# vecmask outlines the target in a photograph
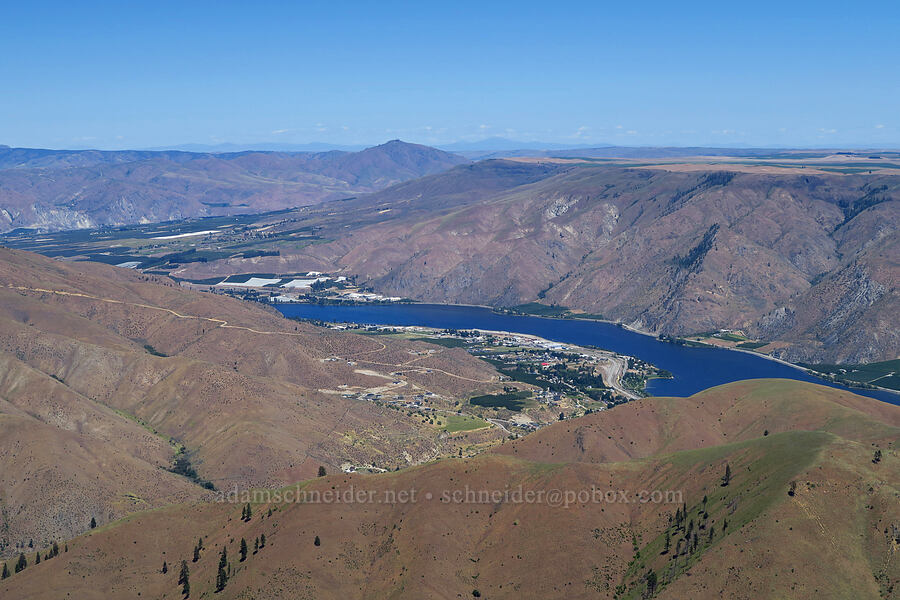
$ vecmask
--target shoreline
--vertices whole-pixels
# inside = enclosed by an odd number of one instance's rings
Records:
[[[360,303],[352,305],[359,306],[387,306],[405,304],[424,306],[474,308],[486,309],[492,313],[503,316],[522,317],[529,317],[550,320],[595,322],[616,326],[631,332],[649,337],[664,343],[669,343],[650,332],[633,327],[623,322],[601,319],[580,318],[576,315],[565,317],[540,315],[517,312],[505,312],[497,307],[484,305],[460,303],[423,302],[414,300],[410,302],[396,303]],[[900,398],[900,390],[896,390],[879,386],[864,387],[841,381],[825,379],[819,372],[789,361],[751,350],[733,347],[719,346],[702,342],[698,342],[703,348],[734,351],[773,361],[798,370],[825,382],[845,387],[850,389],[869,390],[875,390],[892,394]],[[500,332],[515,335],[531,336],[532,334],[517,332]],[[618,354],[610,350],[600,349],[611,354]],[[299,302],[296,304],[316,304],[307,302]],[[470,328],[475,331],[479,328]]]

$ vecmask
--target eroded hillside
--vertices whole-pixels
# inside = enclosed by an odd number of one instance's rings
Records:
[[[900,436],[900,409],[821,386],[775,379],[726,385],[686,399],[647,399],[549,428],[475,459],[448,459],[386,475],[333,475],[281,490],[281,497],[258,495],[247,520],[244,500],[180,505],[141,514],[68,542],[68,551],[1,582],[0,590],[33,598],[55,597],[52,590],[64,588],[84,599],[134,595],[181,598],[183,585],[178,583],[180,560],[188,561],[191,597],[213,596],[223,548],[227,550],[222,598],[700,598],[819,597],[897,598],[900,591],[898,483],[900,467],[896,444]],[[641,502],[653,492],[681,494]],[[348,491],[355,500],[324,500]],[[578,493],[600,489],[599,501]],[[196,562],[191,559],[201,537],[203,547]],[[241,558],[241,539],[249,543],[246,558]]]
[[[333,472],[345,463],[391,469],[455,453],[459,444],[481,443],[503,435],[498,429],[447,436],[438,428],[371,402],[348,399],[342,393],[378,389],[391,380],[413,393],[433,393],[450,398],[467,398],[470,394],[497,387],[495,371],[460,349],[438,349],[422,342],[381,340],[289,321],[259,305],[183,290],[167,280],[92,263],[62,263],[27,253],[0,249],[0,460],[3,554],[28,544],[69,537],[86,529],[92,516],[105,523],[128,512],[203,496],[205,480],[218,488],[283,485],[314,475],[321,465]],[[172,472],[177,460],[197,473],[196,481]]]

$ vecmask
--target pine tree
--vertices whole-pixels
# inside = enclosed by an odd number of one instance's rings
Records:
[[[194,549],[192,561],[193,562],[195,563],[199,561],[200,557],[200,548],[199,543]]]
[[[709,532],[709,537],[708,539],[709,543],[712,543],[715,533],[715,526],[711,526]]]
[[[165,561],[164,561],[162,566],[161,573],[163,574],[167,574],[168,570],[167,562]]]
[[[723,476],[721,486],[725,487],[729,485],[731,478],[731,473],[730,464],[726,463],[726,467],[725,472]]]
[[[256,554],[258,552],[259,548],[259,537],[257,537],[254,542],[254,552],[252,553]]]
[[[216,580],[216,592],[222,591],[227,584],[228,577],[227,570],[227,550],[224,546],[220,558]]]
[[[56,544],[55,540],[52,546],[52,556],[54,557],[58,556],[59,552],[59,548],[57,542]]]
[[[318,476],[321,477],[325,476],[326,474],[326,470],[324,466],[320,466],[318,470]]]
[[[241,520],[244,521],[246,520],[246,507],[245,505],[242,509]]]
[[[246,519],[244,519],[248,522],[251,520],[252,516],[252,509],[250,504],[248,503],[246,506]]]
[[[179,578],[177,582],[178,584],[182,584],[186,583],[189,579],[189,569],[186,560],[182,560]]]
[[[314,541],[314,545],[318,547],[319,546],[322,544],[318,535],[316,535]]]
[[[93,516],[90,522],[90,529],[92,529],[96,528],[97,524],[96,520]]]
[[[245,561],[247,556],[248,551],[248,547],[245,539],[241,537],[240,548],[240,562]]]
[[[873,464],[877,464],[881,461],[882,457],[882,453],[881,449],[876,449],[874,452],[873,458],[872,460]]]
[[[666,530],[664,547],[663,554],[667,554],[669,552],[671,544],[671,540],[670,531]]]
[[[15,573],[19,573],[27,567],[27,560],[24,553],[20,553],[19,557],[15,565],[14,569]]]
[[[9,577],[10,575],[8,567],[6,563],[4,561],[2,569],[2,574],[0,574],[0,579],[5,579]]]
[[[185,598],[188,598],[190,595],[190,585],[188,580],[186,580],[183,584],[182,592]]]
[[[654,570],[650,570],[646,576],[647,586],[647,592],[651,595],[655,593],[658,582],[658,577]]]
[[[260,548],[264,548],[266,543],[266,537],[264,533],[260,535]]]
[[[37,553],[36,551],[35,561],[35,565],[40,564],[41,560],[40,550]]]

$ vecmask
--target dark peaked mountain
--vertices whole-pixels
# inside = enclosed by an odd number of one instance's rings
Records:
[[[468,161],[462,157],[428,147],[394,141],[358,152],[287,153],[283,152],[195,153],[176,151],[64,151],[0,147],[0,232],[23,227],[56,230],[174,220],[193,217],[263,212],[373,192],[404,181],[436,173]]]

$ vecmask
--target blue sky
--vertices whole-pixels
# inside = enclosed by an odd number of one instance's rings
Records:
[[[395,138],[431,144],[498,136],[528,141],[633,145],[900,146],[900,9],[897,2],[673,2],[587,3],[273,2],[262,1],[238,3],[220,2],[38,2],[5,3],[0,28],[0,144],[37,147],[139,148],[189,143],[306,143],[372,144]]]

